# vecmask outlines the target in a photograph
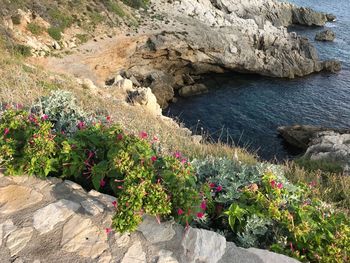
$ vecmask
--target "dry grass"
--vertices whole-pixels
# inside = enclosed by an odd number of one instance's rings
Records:
[[[319,169],[311,170],[300,166],[293,162],[287,162],[285,165],[286,175],[289,180],[294,183],[301,182],[309,184],[310,183],[314,183],[315,195],[321,199],[327,202],[336,204],[336,206],[340,208],[344,208],[350,212],[350,177],[340,173],[336,173],[326,172]]]
[[[37,68],[25,63],[23,58],[12,56],[0,48],[0,101],[4,102],[17,103],[30,106],[38,97],[49,94],[51,90],[60,89],[67,90],[73,92],[83,108],[88,111],[93,112],[98,111],[107,112],[112,118],[114,122],[118,123],[129,132],[137,134],[141,131],[145,131],[151,136],[157,136],[161,142],[164,152],[168,153],[180,151],[189,158],[202,158],[209,155],[215,156],[232,158],[236,155],[242,162],[249,163],[256,163],[256,157],[243,149],[231,147],[223,144],[202,144],[195,142],[190,135],[188,130],[181,128],[172,121],[168,119],[153,115],[144,110],[141,106],[132,106],[127,104],[117,93],[108,91],[101,91],[97,94],[92,93],[90,90],[80,85],[73,79],[64,75],[59,75],[45,71],[43,68]]]

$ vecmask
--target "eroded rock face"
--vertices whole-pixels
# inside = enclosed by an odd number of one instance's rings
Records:
[[[154,10],[171,21],[180,25],[175,28],[169,28],[165,27],[163,32],[155,32],[144,42],[140,42],[136,52],[131,56],[129,69],[141,76],[140,83],[144,80],[151,79],[150,86],[162,108],[166,107],[168,103],[174,96],[173,90],[179,89],[181,95],[197,94],[205,90],[189,88],[195,83],[187,84],[189,76],[211,73],[221,73],[230,71],[254,73],[267,76],[289,78],[293,78],[306,75],[323,70],[337,71],[338,64],[334,63],[326,64],[319,60],[316,50],[307,39],[298,36],[294,33],[288,33],[285,26],[293,24],[314,25],[323,25],[334,17],[333,16],[317,12],[307,8],[300,8],[291,4],[270,0],[266,1],[258,0],[251,1],[235,0],[183,0],[179,1],[161,1],[154,4]]]
[[[331,30],[327,29],[329,30],[325,30],[317,33],[315,37],[315,40],[320,41],[334,41],[335,37],[336,39],[336,34]]]
[[[304,155],[312,160],[327,160],[336,162],[342,164],[347,172],[350,172],[350,133],[341,134],[337,132],[331,131],[321,132],[316,134],[312,139],[310,143],[311,147],[310,145]]]
[[[333,129],[329,128],[304,125],[294,125],[296,126],[279,127],[278,130],[281,135],[288,143],[305,151],[304,156],[312,160],[324,160],[336,162],[342,165],[346,173],[350,173],[350,129]]]

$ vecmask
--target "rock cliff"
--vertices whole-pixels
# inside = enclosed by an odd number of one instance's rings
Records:
[[[267,76],[287,78],[299,77],[323,70],[339,71],[339,62],[329,63],[320,61],[316,50],[308,40],[293,33],[288,33],[286,26],[294,24],[323,26],[327,21],[333,20],[334,16],[316,12],[306,8],[300,8],[290,4],[272,0],[267,1],[257,0],[252,1],[234,0],[229,1],[223,0],[183,0],[179,1],[153,1],[152,11],[161,15],[166,22],[162,28],[162,32],[152,31],[147,40],[139,43],[137,50],[131,57],[128,69],[142,82],[151,79],[150,86],[157,97],[162,107],[166,106],[168,101],[174,96],[173,90],[189,85],[186,81],[186,75],[199,75],[207,73],[238,72],[254,73]]]

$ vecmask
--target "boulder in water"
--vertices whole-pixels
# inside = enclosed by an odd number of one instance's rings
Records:
[[[315,40],[320,41],[334,41],[335,37],[336,37],[335,33],[331,30],[327,29],[329,30],[325,30],[317,33],[315,37]]]

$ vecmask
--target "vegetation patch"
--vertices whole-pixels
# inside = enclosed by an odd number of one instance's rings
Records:
[[[62,29],[58,27],[51,27],[48,29],[48,33],[54,40],[58,41],[61,40],[62,36]]]
[[[27,25],[27,28],[32,34],[37,35],[41,35],[45,30],[45,28],[34,22],[32,22]]]

